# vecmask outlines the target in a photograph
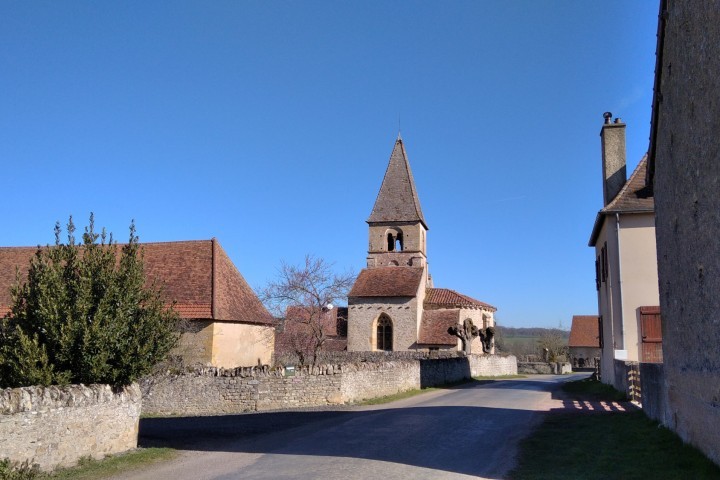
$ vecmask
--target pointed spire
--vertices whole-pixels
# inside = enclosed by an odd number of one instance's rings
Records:
[[[395,143],[383,181],[371,214],[367,222],[372,223],[397,222],[421,222],[426,229],[428,229],[421,208],[409,163],[402,139],[399,133]]]

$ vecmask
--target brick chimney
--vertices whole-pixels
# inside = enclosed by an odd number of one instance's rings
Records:
[[[603,194],[604,202],[605,207],[612,201],[622,188],[626,182],[627,178],[626,165],[626,140],[625,129],[626,125],[618,118],[611,122],[612,113],[607,112],[603,114],[605,120],[600,134],[602,147]]]

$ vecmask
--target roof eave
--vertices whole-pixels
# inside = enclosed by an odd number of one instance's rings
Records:
[[[643,214],[654,213],[654,208],[649,209],[643,209],[621,210],[622,209],[600,210],[597,214],[588,244],[589,247],[595,247],[603,223],[604,217],[617,214],[627,215],[628,214]]]
[[[418,218],[410,220],[400,220],[384,221],[372,220],[372,214],[366,221],[367,224],[371,226],[377,226],[393,224],[415,223],[419,223],[423,226],[426,231],[429,231],[429,227],[426,224],[422,218]]]

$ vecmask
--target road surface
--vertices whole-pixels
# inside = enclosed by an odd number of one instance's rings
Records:
[[[407,399],[377,406],[347,407],[318,411],[291,411],[204,417],[142,419],[140,430],[140,446],[168,446],[182,450],[179,457],[116,477],[123,480],[198,479],[449,479],[476,478],[501,479],[512,468],[518,444],[551,408],[563,408],[563,402],[553,393],[562,382],[587,375],[535,375],[524,379],[471,383],[430,392]]]

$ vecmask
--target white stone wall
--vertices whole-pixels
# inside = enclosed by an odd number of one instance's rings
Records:
[[[282,369],[241,368],[230,370],[208,368],[180,375],[167,375],[145,378],[142,383],[143,401],[143,413],[167,415],[206,415],[350,403],[409,390],[442,385],[468,379],[472,376],[498,376],[518,373],[514,355],[506,357],[473,355],[469,357],[434,359],[396,360],[384,362],[366,362],[298,368],[293,376],[284,377]]]
[[[80,385],[41,387],[28,387],[0,390],[0,458],[8,458],[14,462],[28,461],[47,471],[55,468],[75,465],[80,458],[89,456],[99,459],[107,455],[126,451],[137,447],[138,425],[141,407],[141,395],[139,385],[135,384],[114,393],[109,385]]]
[[[518,374],[518,368],[516,356],[511,355],[507,356],[491,355],[472,355],[469,357],[470,361],[471,372],[473,377],[482,376],[493,376],[514,375]]]
[[[355,402],[389,395],[418,388],[420,384],[420,363],[416,361],[402,361],[400,362],[391,362],[380,364],[382,368],[372,369],[351,369],[343,375],[343,380],[341,384],[341,397],[344,402]]]

